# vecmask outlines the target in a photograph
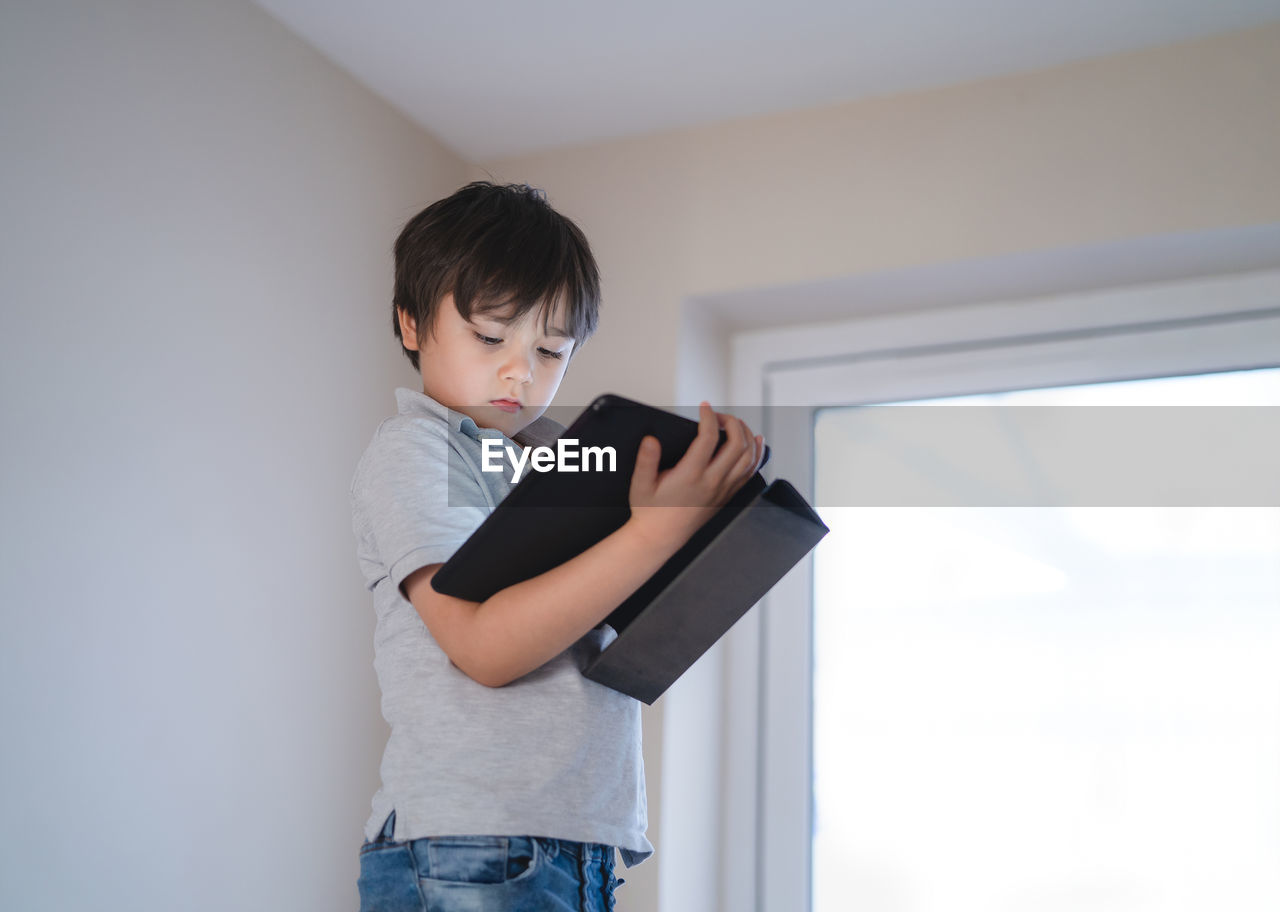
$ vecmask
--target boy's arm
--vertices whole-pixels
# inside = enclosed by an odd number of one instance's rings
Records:
[[[505,588],[482,603],[444,595],[432,589],[430,579],[443,564],[426,565],[405,578],[403,590],[437,642],[458,668],[482,685],[500,687],[547,663],[602,621],[666,563],[682,546],[684,541],[662,543],[647,536],[631,519],[621,528],[567,562],[527,581]]]
[[[716,413],[704,401],[697,436],[677,465],[659,474],[660,447],[656,439],[646,436],[638,453],[629,496],[632,515],[621,528],[568,561],[536,577],[502,590],[480,603],[436,593],[429,582],[442,563],[424,566],[406,576],[401,587],[432,635],[454,664],[479,683],[494,687],[505,685],[551,660],[602,621],[666,563],[692,536],[757,471],[764,450],[762,437],[753,438],[749,428],[738,419]],[[727,428],[727,442],[716,451],[720,426]]]

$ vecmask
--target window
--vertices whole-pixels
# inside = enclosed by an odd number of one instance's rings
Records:
[[[1065,553],[1056,545],[1020,555],[1016,569],[1000,581],[1004,595],[983,594],[982,585],[992,586],[996,555],[1002,553],[998,525],[979,528],[950,516],[950,533],[967,539],[976,550],[967,563],[952,562],[951,598],[932,601],[935,613],[949,605],[951,623],[965,630],[979,625],[961,610],[975,611],[992,634],[983,644],[970,637],[920,637],[919,649],[934,657],[933,663],[911,658],[917,672],[937,667],[946,655],[954,677],[956,664],[981,667],[984,672],[930,702],[929,695],[937,691],[937,679],[897,678],[899,692],[911,684],[916,701],[889,711],[870,688],[891,689],[887,677],[893,664],[885,656],[867,657],[865,631],[852,631],[856,643],[846,651],[816,653],[821,664],[814,666],[814,567],[832,551],[837,536],[829,536],[812,559],[797,567],[730,636],[727,646],[726,798],[722,827],[741,844],[755,844],[750,873],[727,869],[721,883],[725,907],[770,910],[810,909],[826,912],[822,866],[825,853],[834,853],[838,828],[819,804],[816,821],[810,784],[816,771],[820,787],[836,778],[812,757],[815,721],[821,725],[826,707],[812,699],[812,687],[824,685],[821,677],[837,665],[855,677],[868,702],[850,704],[849,712],[865,721],[880,711],[881,739],[890,739],[890,729],[910,716],[931,732],[946,718],[965,745],[952,747],[953,760],[930,767],[922,759],[897,756],[899,772],[915,773],[918,788],[896,785],[899,804],[914,793],[915,810],[895,824],[915,833],[949,833],[951,840],[975,837],[974,822],[957,821],[957,816],[985,811],[1009,827],[1029,816],[1058,814],[1071,797],[1050,792],[1051,784],[1060,782],[1067,791],[1093,788],[1095,801],[1134,817],[1153,802],[1170,799],[1180,785],[1187,814],[1209,793],[1186,790],[1185,781],[1169,781],[1168,776],[1185,778],[1193,768],[1225,788],[1227,778],[1244,782],[1243,774],[1226,778],[1223,771],[1246,764],[1249,757],[1262,770],[1249,788],[1269,788],[1257,796],[1259,807],[1246,810],[1238,806],[1231,824],[1238,829],[1230,850],[1220,840],[1213,845],[1224,854],[1213,875],[1202,867],[1202,883],[1195,887],[1229,902],[1242,884],[1228,883],[1212,894],[1224,871],[1254,871],[1261,878],[1251,894],[1256,900],[1259,890],[1276,890],[1276,820],[1280,815],[1276,744],[1280,719],[1260,694],[1276,694],[1280,678],[1266,667],[1279,665],[1273,621],[1277,598],[1274,549],[1268,555],[1266,542],[1275,540],[1275,511],[1252,511],[1253,518],[1204,515],[1175,527],[1151,523],[1162,517],[1135,514],[1089,525],[1089,511],[1059,512],[1051,522],[1060,544],[1064,524],[1078,536],[1100,536],[1126,522],[1131,526],[1121,536],[1129,547],[1150,547],[1150,530],[1167,543],[1217,539],[1250,540],[1262,550],[1203,559],[1235,561],[1230,573],[1215,571],[1202,563],[1198,586],[1221,592],[1224,579],[1243,586],[1241,573],[1252,574],[1251,603],[1237,593],[1230,598],[1243,617],[1234,622],[1188,604],[1166,630],[1164,651],[1131,654],[1127,660],[1115,644],[1104,663],[1092,649],[1108,618],[1096,604],[1085,608],[1097,624],[1073,629],[1077,652],[1059,649],[1054,662],[1034,662],[1029,646],[1015,662],[1016,651],[1003,653],[1013,665],[1001,676],[991,651],[1009,640],[1011,616],[1026,622],[1026,604],[1048,605],[1054,593],[1068,591],[1084,578],[1061,567]],[[1280,362],[1280,273],[1256,273],[1020,303],[856,321],[804,331],[744,333],[734,339],[733,352],[736,401],[765,403],[765,432],[773,441],[786,440],[789,446],[775,448],[775,459],[765,476],[790,479],[823,511],[815,486],[815,471],[824,456],[815,452],[815,430],[820,411],[844,406],[939,399],[1049,389],[1134,390],[1133,380],[1249,372],[1260,378]],[[859,909],[907,909],[960,908],[959,903],[930,902],[931,890],[955,895],[966,877],[979,878],[990,888],[993,870],[1023,868],[1040,871],[1023,884],[1021,893],[994,896],[971,885],[973,907],[991,908],[999,899],[1019,907],[1052,907],[1052,903],[1105,908],[1107,902],[1128,908],[1180,908],[1167,902],[1172,897],[1197,895],[1173,876],[1192,876],[1187,871],[1168,873],[1171,846],[1187,851],[1202,844],[1188,837],[1180,844],[1173,833],[1161,850],[1139,844],[1128,861],[1098,844],[1099,823],[1080,817],[1062,820],[1061,840],[1074,840],[1080,851],[1068,863],[1049,836],[1030,837],[1022,845],[1023,860],[1006,859],[984,872],[955,873],[956,880],[909,881],[901,869],[907,862],[886,855],[893,840],[885,833],[853,837],[863,840],[864,860],[844,861],[840,877],[843,908],[855,901],[849,889],[861,880]],[[1017,722],[1010,708],[999,709],[988,700],[989,714],[1013,720],[1014,731],[1026,730],[1029,719],[1045,719],[1051,692],[1062,698],[1053,706],[1061,724],[1075,723],[1075,759],[1046,754],[1046,747],[989,732],[988,739],[1006,738],[1007,751],[996,753],[992,743],[966,734],[959,706],[973,704],[978,713],[978,695],[999,693],[1004,679],[1026,665],[1051,677],[1052,684],[1030,678],[1015,696],[1023,701],[1022,723]],[[965,779],[959,771],[994,755],[1003,765],[1008,794],[1021,795],[1022,804],[1002,810],[972,795],[956,797],[968,811],[921,800],[930,773],[954,786]],[[1086,732],[1120,731],[1143,717],[1114,710],[1110,716],[1089,711],[1117,698],[1130,703],[1135,714],[1144,706],[1153,706],[1166,734],[1140,743],[1122,739],[1105,749]],[[861,752],[847,779],[856,783],[855,803],[867,816],[886,792],[868,791],[885,772],[885,753]],[[1165,786],[1158,786],[1155,745],[1173,746],[1166,737],[1209,738],[1211,734],[1219,740],[1183,767],[1164,766]],[[1113,603],[1149,604],[1153,597],[1137,595],[1128,603],[1119,598],[1113,585],[1138,586],[1128,574],[1136,566],[1155,557],[1111,556],[1112,570],[1092,587],[1100,604],[1109,597]],[[1178,678],[1179,663],[1195,658],[1204,668],[1219,663],[1231,673],[1218,678],[1219,690],[1207,691],[1208,672]],[[1249,641],[1252,659],[1232,653],[1225,630],[1252,626],[1252,635],[1232,641]],[[911,637],[885,628],[878,635],[910,645]],[[1075,779],[1064,779],[1050,760],[1076,770]],[[820,634],[823,648],[837,645],[834,629]],[[1170,689],[1175,681],[1188,703],[1177,703]],[[1150,674],[1131,681],[1135,661]],[[1209,727],[1195,728],[1190,719],[1197,711]],[[1059,623],[1085,623],[1058,610]],[[1232,713],[1213,712],[1224,700],[1233,703]],[[1225,812],[1206,818],[1216,826],[1226,823]],[[1228,728],[1223,716],[1240,717],[1236,728]],[[1125,830],[1134,842],[1141,842],[1140,830]],[[1186,572],[1200,559],[1183,556]],[[1165,682],[1159,701],[1153,698],[1157,682]],[[1259,714],[1271,713],[1269,724],[1256,722]],[[817,745],[825,749],[827,736],[818,733]],[[1024,604],[1021,616],[1014,614],[1011,605]],[[981,558],[989,572],[975,572]],[[1233,742],[1232,754],[1223,753],[1225,743]],[[927,612],[917,592],[917,610]],[[1116,838],[1119,830],[1106,828],[1109,838]],[[1015,889],[1007,877],[999,886]],[[1159,616],[1148,606],[1148,621]],[[1249,861],[1250,852],[1267,861]],[[1085,873],[1071,881],[1069,871]],[[989,774],[984,788],[995,788]],[[1022,770],[1022,778],[1010,778],[1015,770]],[[1070,703],[1072,693],[1085,702]],[[1050,641],[1041,630],[1041,646]],[[1082,814],[1078,801],[1069,807]],[[1137,615],[1122,622],[1137,624]],[[933,520],[935,530],[947,525]],[[1128,639],[1140,649],[1142,640]],[[956,794],[958,786],[942,791]]]
[[[1280,907],[1280,587],[1280,508],[1163,507],[961,508],[820,507],[832,532],[815,558],[813,912],[1030,908],[1203,910]],[[1280,368],[937,399],[942,405],[1280,405]],[[823,504],[850,462],[851,409],[821,409],[816,424],[816,501]]]

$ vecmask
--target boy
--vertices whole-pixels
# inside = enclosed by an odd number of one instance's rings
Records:
[[[508,448],[550,404],[574,352],[596,329],[599,273],[584,235],[530,187],[477,182],[430,206],[408,222],[395,245],[394,332],[421,379],[423,391],[396,389],[399,414],[382,422],[355,470],[351,493],[358,557],[376,608],[375,661],[390,733],[361,853],[361,909],[609,909],[613,904],[615,846],[629,868],[653,852],[648,840],[638,701],[581,677],[580,667],[616,636],[604,619],[669,559],[757,471],[764,444],[744,423],[701,404],[698,436],[677,465],[659,474],[659,442],[645,437],[630,483],[631,518],[618,531],[559,567],[477,602],[441,595],[429,580],[512,488],[509,460],[502,473],[480,472],[482,441],[495,436]],[[727,442],[716,451],[721,426]]]

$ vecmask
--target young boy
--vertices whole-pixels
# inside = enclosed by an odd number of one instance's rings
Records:
[[[582,231],[528,187],[477,182],[430,206],[408,222],[395,244],[393,329],[421,380],[422,390],[396,389],[398,414],[381,422],[354,472],[351,493],[358,559],[376,608],[375,663],[390,733],[361,853],[361,910],[612,909],[615,846],[629,868],[649,855],[638,701],[582,677],[580,667],[617,636],[604,619],[673,555],[758,469],[764,444],[744,423],[701,404],[698,436],[677,465],[659,474],[659,442],[645,437],[630,484],[631,518],[612,535],[552,570],[475,603],[437,593],[429,580],[513,487],[509,461],[501,474],[480,471],[483,440],[497,437],[507,448],[550,405],[575,350],[596,330],[599,290],[598,269]],[[720,428],[728,438],[717,451]]]

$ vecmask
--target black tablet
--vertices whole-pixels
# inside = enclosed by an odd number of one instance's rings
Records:
[[[610,393],[597,397],[556,441],[571,458],[544,472],[525,467],[523,476],[509,494],[431,579],[436,592],[481,602],[501,590],[557,567],[619,529],[630,518],[629,491],[640,441],[649,434],[661,441],[660,471],[675,466],[696,437],[698,421]],[[744,502],[765,486],[758,472],[721,512],[732,513],[736,503]],[[766,443],[762,465],[769,460],[770,450]],[[719,447],[728,437],[721,428]],[[561,470],[564,465],[577,465],[577,470]]]

